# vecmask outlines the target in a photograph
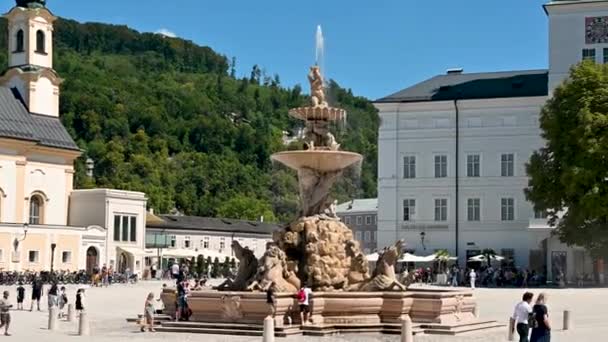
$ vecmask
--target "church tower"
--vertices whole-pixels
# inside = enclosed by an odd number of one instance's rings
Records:
[[[9,68],[0,79],[0,84],[17,90],[30,113],[58,117],[59,113],[59,87],[61,80],[58,75],[53,69],[53,23],[57,19],[46,7],[46,0],[16,0],[16,6],[4,15],[8,22],[8,32],[9,36],[8,43]]]

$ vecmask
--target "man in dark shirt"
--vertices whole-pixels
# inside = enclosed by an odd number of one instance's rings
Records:
[[[267,296],[267,303],[269,307],[270,314],[273,318],[274,317],[276,313],[276,306],[275,289],[276,285],[273,281],[270,286],[268,288],[266,292]]]
[[[41,311],[40,306],[40,301],[43,291],[43,286],[42,281],[40,277],[36,277],[32,284],[32,302],[31,306],[30,311],[33,311],[34,307],[34,303],[36,302],[38,311]]]
[[[19,282],[19,285],[17,289],[17,309],[19,310],[23,310],[23,303],[25,296],[25,289],[22,282]]]

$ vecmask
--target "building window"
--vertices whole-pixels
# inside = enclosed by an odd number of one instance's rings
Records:
[[[513,265],[514,263],[515,252],[514,249],[510,248],[504,248],[506,249],[501,249],[501,256],[505,257],[504,258],[504,262],[508,265]]]
[[[414,199],[404,199],[403,202],[403,221],[412,221],[415,217],[415,212],[416,200]]]
[[[368,216],[365,217],[365,221],[366,225],[371,225],[372,223],[372,217],[368,215]]]
[[[43,200],[41,196],[39,195],[33,195],[30,199],[29,225],[30,224],[35,224],[35,225],[43,223],[41,217],[42,217],[43,209]]]
[[[220,237],[220,250],[224,250],[226,248],[225,239],[223,236],[221,239]]]
[[[203,247],[204,249],[208,249],[210,245],[210,238],[208,237],[204,237],[203,242]]]
[[[374,231],[372,233],[372,242],[376,242],[377,238],[377,233],[378,232]]]
[[[535,219],[546,219],[548,216],[547,211],[543,210],[536,210],[534,214]]]
[[[45,44],[46,46],[45,38],[45,34],[42,30],[38,30],[36,33],[36,52],[39,53],[45,54],[47,52],[46,51]]]
[[[16,40],[15,51],[13,52],[19,53],[24,52],[24,31],[21,29],[17,31],[16,36]]]
[[[63,251],[62,254],[62,263],[71,263],[72,257],[72,253],[69,251]]]
[[[411,179],[416,178],[416,157],[414,156],[405,156],[404,159],[404,173],[403,178],[407,179]]]
[[[467,177],[480,177],[480,155],[478,154],[475,154],[471,155],[467,155]]]
[[[501,176],[504,177],[510,177],[514,176],[514,154],[510,153],[511,154],[502,154],[501,157]]]
[[[447,199],[435,199],[435,221],[447,221]]]
[[[514,219],[514,199],[512,198],[502,198],[501,201],[501,220],[504,221],[513,221]]]
[[[608,64],[608,48],[604,48],[603,51],[603,62],[604,64]]]
[[[447,177],[447,156],[445,155],[438,155],[434,157],[435,173],[435,178],[443,178]]]
[[[345,219],[345,223],[346,225],[350,225],[351,224],[351,220],[350,216],[346,216]]]
[[[369,231],[365,231],[364,234],[364,241],[366,242],[370,242],[371,240],[371,232]]]
[[[374,224],[377,224],[377,215],[374,215]]]
[[[363,220],[362,216],[357,216],[356,219],[356,225],[362,225],[363,221]]]
[[[28,259],[30,263],[38,263],[39,261],[39,251],[29,251],[28,255]]]
[[[593,48],[590,49],[588,48],[582,50],[582,60],[585,61],[585,60],[594,61],[595,63],[596,57],[596,50]]]
[[[177,236],[174,235],[170,236],[170,246],[171,248],[175,248],[176,246],[176,237]]]
[[[121,215],[114,215],[114,241],[131,242],[137,242],[137,216]]]
[[[190,236],[185,236],[184,239],[184,244],[183,242],[184,248],[186,248],[187,249],[191,247],[191,240]]]
[[[480,221],[480,199],[478,198],[469,198],[467,201],[467,220],[470,221]]]
[[[360,231],[356,231],[355,234],[355,238],[357,241],[361,241],[362,239],[362,235]]]

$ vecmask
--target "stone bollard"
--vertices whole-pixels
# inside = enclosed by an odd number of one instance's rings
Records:
[[[57,330],[58,314],[58,312],[57,307],[53,306],[49,308],[48,326],[48,330],[53,331]]]
[[[67,321],[69,322],[73,322],[75,319],[75,315],[74,304],[68,304],[67,315]]]
[[[476,304],[473,309],[473,316],[478,319],[480,317],[479,310],[480,312],[479,305],[479,304]]]
[[[272,316],[268,316],[264,319],[263,338],[263,342],[274,342],[275,338],[274,324],[274,320]]]
[[[571,312],[568,310],[564,310],[563,315],[563,330],[566,331],[571,329],[572,328],[571,319]]]
[[[81,336],[89,336],[90,334],[90,328],[88,318],[86,312],[82,311],[81,311],[79,319],[78,335]]]
[[[508,330],[508,336],[507,340],[510,341],[514,341],[514,337],[515,323],[513,319],[511,318],[509,318],[508,325],[507,324]]]
[[[401,331],[401,342],[412,342],[414,341],[413,336],[413,330],[411,318],[407,316],[402,320]]]

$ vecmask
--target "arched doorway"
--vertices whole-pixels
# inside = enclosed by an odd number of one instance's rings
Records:
[[[87,274],[92,274],[95,267],[98,267],[98,253],[96,248],[94,247],[90,247],[87,249],[86,264],[86,270]]]
[[[118,272],[120,273],[124,273],[128,267],[128,258],[125,252],[121,253],[119,257],[118,268]]]

